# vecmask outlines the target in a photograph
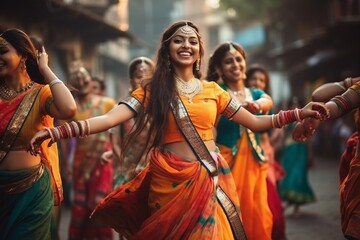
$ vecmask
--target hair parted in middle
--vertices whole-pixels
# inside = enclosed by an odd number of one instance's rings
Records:
[[[220,44],[216,47],[213,53],[210,57],[209,60],[207,73],[206,80],[210,81],[214,81],[216,82],[221,79],[221,76],[217,73],[216,68],[221,66],[221,63],[226,53],[229,52],[238,51],[243,57],[246,61],[246,54],[245,50],[240,44],[233,42],[228,41]]]
[[[172,39],[178,32],[185,33],[185,34],[195,32],[199,40],[200,56],[201,58],[204,54],[204,49],[198,27],[190,21],[186,20],[182,20],[175,22],[166,29],[165,30],[162,35],[159,48],[157,52],[157,56],[155,70],[151,81],[143,86],[145,94],[144,99],[148,100],[146,109],[138,114],[136,120],[136,125],[135,129],[123,142],[123,149],[126,149],[145,127],[149,121],[148,117],[144,116],[145,112],[151,117],[150,125],[147,142],[151,144],[151,148],[158,146],[162,143],[163,137],[167,128],[167,117],[171,110],[170,105],[174,100],[177,95],[176,82],[174,76],[174,71],[171,63],[172,61],[170,56],[169,47]],[[201,72],[197,68],[196,60],[193,65],[193,73],[196,78],[201,78]]]

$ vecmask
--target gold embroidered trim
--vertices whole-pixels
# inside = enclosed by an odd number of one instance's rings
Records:
[[[244,240],[248,239],[247,238],[237,210],[235,206],[232,202],[231,200],[222,189],[219,185],[216,189],[216,196],[228,219],[234,235],[235,239]]]
[[[241,107],[240,102],[239,104],[236,100],[232,99],[231,99],[229,103],[225,109],[222,113],[222,115],[230,120],[231,120],[231,119],[240,108]]]
[[[26,95],[24,97],[22,101],[11,119],[6,129],[2,135],[0,141],[0,164],[1,164],[7,154],[11,148],[11,147],[24,123],[33,105],[34,101],[36,97],[40,91],[40,88],[38,89],[30,92]]]
[[[40,179],[44,172],[44,167],[42,163],[40,163],[33,171],[30,175],[18,181],[4,185],[0,185],[0,192],[8,194],[14,194],[23,192],[32,187],[33,184],[39,179]]]
[[[130,96],[128,97],[127,97],[121,101],[120,102],[119,104],[125,104],[129,107],[134,111],[137,113],[141,110],[142,110],[143,107],[139,101],[139,100],[134,97]]]

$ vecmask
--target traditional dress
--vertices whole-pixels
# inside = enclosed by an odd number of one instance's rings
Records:
[[[101,225],[89,221],[89,216],[95,207],[112,189],[112,183],[113,171],[111,163],[102,164],[101,160],[101,156],[107,149],[109,138],[106,131],[98,134],[91,135],[85,138],[81,138],[77,139],[73,166],[73,179],[74,197],[71,210],[71,220],[69,230],[69,239],[79,240],[82,239],[112,239],[112,232],[111,228]],[[93,117],[102,115],[112,109],[116,103],[112,98],[96,96],[92,100],[87,109],[79,109],[74,118],[77,121],[87,119]]]
[[[63,199],[58,157],[56,143],[49,147],[47,141],[40,146],[42,162],[37,166],[31,168],[13,171],[0,170],[0,239],[50,239],[53,216],[53,205],[59,205]],[[43,86],[35,83],[31,89],[9,101],[0,102],[0,129],[1,137],[0,152],[3,153],[4,149],[4,143],[9,143],[8,138],[8,124],[13,121],[18,122],[25,117],[24,124],[15,124],[15,126],[21,127],[10,150],[27,150],[29,142],[36,132],[40,131],[45,127],[53,127],[53,118],[47,115],[45,105],[51,96],[51,92],[49,86]],[[36,94],[33,100],[27,98],[32,94]],[[24,102],[33,104],[24,106]]]
[[[189,161],[174,153],[163,147],[159,147],[152,150],[149,165],[131,181],[115,190],[102,201],[95,210],[92,218],[111,226],[129,239],[210,239],[223,240],[234,239],[234,223],[231,219],[236,218],[240,220],[239,203],[233,179],[229,167],[219,153],[213,152],[211,154],[213,159],[216,163],[217,177],[212,177],[204,166],[198,161]],[[181,97],[188,114],[202,141],[213,140],[213,129],[217,114],[226,112],[234,114],[238,109],[231,109],[231,99],[228,93],[224,91],[214,82],[202,82],[203,88],[201,93],[194,96],[190,104],[185,97]],[[172,142],[184,141],[184,137],[179,130],[173,114],[169,113],[166,134],[163,140],[164,144]],[[135,110],[142,103],[146,108],[146,100],[143,104],[144,92],[141,88],[134,91],[131,98],[123,102]],[[231,205],[236,210],[233,216],[227,216],[217,194],[219,186],[226,194]]]
[[[268,169],[268,164],[265,159],[260,143],[260,134],[251,132],[249,129],[244,128],[238,124],[230,121],[223,117],[221,117],[217,127],[217,137],[216,141],[219,147],[221,153],[228,163],[235,181],[237,191],[242,209],[243,222],[246,234],[249,240],[253,240],[262,239],[262,240],[271,239],[272,227],[272,215],[267,200],[267,189],[266,180]],[[257,100],[264,94],[263,90],[246,88],[246,100]],[[225,85],[222,85],[223,89],[227,89]]]
[[[308,179],[309,154],[308,149],[308,143],[298,142],[292,139],[292,131],[295,125],[294,122],[286,127],[285,132],[285,141],[282,156],[282,165],[286,173],[285,177],[280,181],[279,186],[279,192],[282,200],[287,202],[291,204],[295,204],[299,205],[303,204],[307,204],[316,201],[315,196]]]
[[[360,109],[357,109],[355,121],[355,125],[357,131],[350,136],[347,142],[345,150],[341,157],[340,165],[339,169],[340,185],[340,203],[341,221],[342,229],[344,236],[348,239],[360,239],[360,187],[360,156],[358,152],[356,155],[356,151],[359,151],[359,131],[360,127],[359,114]],[[355,84],[358,85],[359,83]]]

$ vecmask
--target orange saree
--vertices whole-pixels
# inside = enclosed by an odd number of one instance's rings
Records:
[[[246,234],[249,240],[266,239],[271,239],[272,227],[272,215],[267,200],[267,190],[266,181],[268,164],[264,162],[261,166],[254,156],[252,147],[250,146],[247,134],[242,134],[242,137],[238,141],[237,145],[239,148],[237,154],[233,157],[233,149],[230,148],[223,145],[219,145],[220,153],[226,160],[231,167],[231,171],[236,185],[237,193],[240,198],[242,218]]]
[[[213,180],[199,162],[185,161],[178,156],[165,150],[156,149],[151,152],[150,164],[133,180],[115,190],[100,203],[93,213],[92,218],[109,225],[125,236],[130,239],[234,239],[228,220],[215,197]],[[235,190],[235,185],[231,175],[230,170],[225,161],[218,155],[216,160],[218,165],[219,177],[219,184],[230,197],[237,208],[240,208]]]

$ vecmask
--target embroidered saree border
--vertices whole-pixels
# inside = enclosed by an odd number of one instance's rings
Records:
[[[207,148],[202,140],[198,134],[197,131],[188,115],[188,114],[184,105],[179,97],[176,97],[176,103],[178,107],[178,112],[172,103],[171,105],[175,119],[181,132],[195,154],[197,158],[207,170],[212,177],[216,177],[218,173],[216,164]],[[216,185],[215,193],[218,201],[224,211],[226,215],[234,235],[235,239],[242,240],[246,240],[247,238],[240,218],[235,206],[227,195],[222,189],[219,185]]]
[[[22,127],[29,113],[32,108],[34,101],[40,91],[40,88],[38,89],[30,92],[29,94],[25,95],[23,99],[18,108],[11,119],[4,133],[1,137],[0,144],[1,148],[0,153],[0,164],[2,163],[10,149]]]
[[[204,166],[208,171],[211,176],[218,176],[216,163],[212,159],[212,157],[199,135],[193,133],[197,133],[196,129],[192,123],[189,117],[185,107],[178,96],[176,100],[178,107],[178,112],[175,111],[176,108],[172,105],[173,113],[180,130],[186,140],[194,152],[198,159]]]
[[[222,113],[222,115],[230,120],[232,119],[232,118],[235,114],[240,108],[242,106],[236,101],[237,100],[231,99],[229,103],[225,109]]]
[[[119,104],[124,104],[128,106],[130,108],[137,114],[138,114],[138,113],[143,107],[139,101],[139,100],[134,97],[130,96],[128,97],[127,97],[119,102]]]
[[[248,138],[249,139],[252,150],[254,153],[256,157],[256,160],[261,164],[262,164],[268,161],[267,160],[264,155],[263,152],[263,150],[260,144],[258,144],[256,137],[256,133],[252,132],[250,129],[246,129],[246,131]]]

